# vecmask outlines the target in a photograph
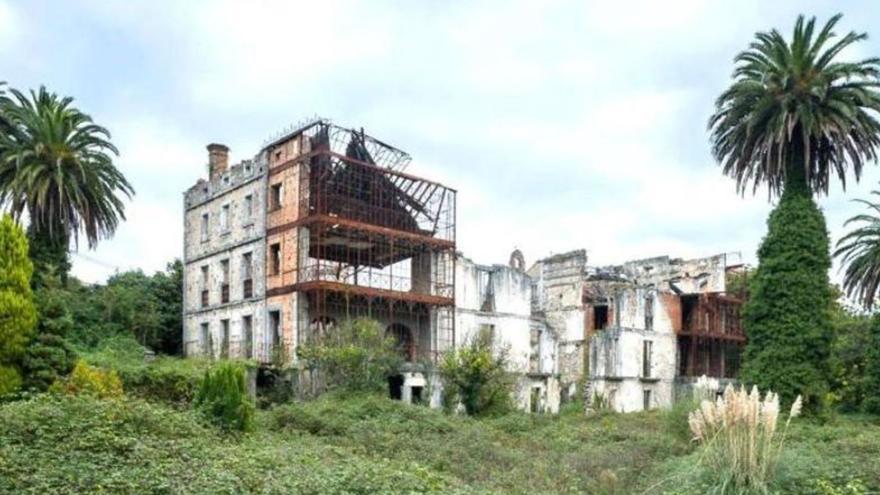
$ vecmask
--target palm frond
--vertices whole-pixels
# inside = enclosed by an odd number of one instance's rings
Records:
[[[845,189],[850,172],[858,182],[866,162],[877,162],[880,145],[880,91],[880,58],[869,58],[854,63],[836,60],[843,49],[866,38],[866,34],[851,32],[839,38],[833,30],[842,17],[836,14],[816,33],[816,18],[798,17],[789,42],[776,30],[757,33],[747,49],[736,56],[732,85],[716,99],[715,111],[708,121],[713,153],[725,174],[735,178],[740,193],[767,185],[771,196],[781,193],[789,174],[802,175],[791,166],[802,167],[807,186],[814,192],[827,194],[832,177],[836,175]]]

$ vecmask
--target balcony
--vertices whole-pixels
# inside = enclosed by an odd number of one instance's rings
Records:
[[[410,274],[394,275],[386,270],[358,269],[351,267],[340,268],[334,263],[321,263],[313,259],[313,263],[298,268],[298,290],[307,290],[311,288],[360,293],[377,297],[411,300],[432,304],[451,304],[454,296],[454,288],[449,270],[450,277],[444,277],[444,280],[431,280],[427,277],[421,281]]]

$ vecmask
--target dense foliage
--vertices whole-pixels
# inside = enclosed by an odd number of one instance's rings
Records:
[[[854,200],[868,207],[870,213],[856,215],[847,220],[844,225],[856,224],[858,226],[838,240],[834,257],[839,257],[845,267],[844,278],[844,288],[848,296],[855,297],[865,308],[872,308],[880,288],[880,215],[880,204],[871,202],[867,200]],[[880,191],[872,191],[871,195],[880,196]]]
[[[107,130],[95,124],[89,116],[73,106],[73,98],[57,96],[42,87],[28,95],[14,89],[0,95],[0,110],[5,124],[0,133],[0,203],[8,204],[14,216],[19,217],[26,213],[30,223],[32,250],[39,275],[52,263],[65,281],[68,267],[67,256],[68,243],[71,238],[77,243],[80,233],[84,234],[90,247],[94,247],[100,239],[112,236],[120,220],[125,220],[123,197],[132,197],[133,188],[115,167],[112,156],[118,154]]]
[[[142,345],[164,354],[179,354],[181,350],[182,320],[182,263],[178,260],[168,264],[166,271],[147,276],[139,270],[124,272],[111,276],[105,285],[85,285],[72,278],[65,286],[53,275],[45,276],[45,283],[35,291],[40,313],[39,332],[56,334],[65,338],[76,347],[83,349],[92,349],[109,339],[125,336],[132,336]]]
[[[103,340],[98,346],[81,352],[82,357],[90,364],[106,369],[114,369],[121,379],[127,394],[151,400],[165,402],[183,406],[188,405],[194,398],[206,371],[212,365],[211,361],[194,358],[182,359],[161,355],[151,360],[145,360],[145,348],[128,335],[122,335]]]
[[[832,338],[831,325],[832,297],[828,277],[830,267],[829,244],[824,218],[812,198],[790,186],[784,193],[779,204],[773,211],[768,221],[768,232],[758,251],[759,266],[750,280],[750,296],[743,309],[743,324],[749,339],[745,351],[741,377],[746,383],[777,392],[786,404],[790,404],[798,394],[803,394],[807,409],[818,411],[827,399],[829,374],[828,363]]]
[[[749,48],[735,57],[734,83],[718,98],[714,115],[709,120],[714,155],[726,174],[736,178],[740,191],[766,184],[771,195],[783,193],[768,221],[768,232],[758,251],[759,265],[750,284],[750,297],[744,309],[744,327],[749,338],[741,378],[764,389],[777,391],[787,403],[798,394],[804,395],[808,409],[817,411],[828,397],[831,295],[828,289],[829,241],[823,215],[811,197],[813,192],[826,193],[833,174],[845,183],[850,166],[857,180],[866,161],[876,161],[880,137],[880,123],[875,112],[880,108],[880,59],[872,58],[857,62],[839,61],[841,50],[867,37],[851,31],[838,40],[834,28],[842,16],[837,15],[817,31],[815,19],[798,18],[789,41],[775,30],[757,33]]]
[[[849,32],[837,40],[834,30],[842,15],[835,15],[817,33],[815,17],[805,22],[803,15],[798,17],[790,40],[786,40],[777,30],[756,33],[754,41],[735,58],[734,83],[717,98],[716,110],[709,123],[713,144],[713,153],[727,175],[736,178],[740,190],[767,185],[771,193],[779,194],[795,171],[809,190],[826,193],[833,173],[845,184],[850,165],[857,180],[860,176],[864,162],[877,159],[877,149],[880,144],[880,125],[876,113],[880,106],[880,58],[869,58],[856,62],[840,61],[839,56],[844,49],[868,37],[865,33]]]
[[[403,358],[394,338],[386,333],[375,319],[359,318],[342,322],[325,335],[299,346],[296,351],[298,356],[310,372],[314,392],[337,389],[343,389],[351,391],[381,391],[388,387],[388,377],[398,372]]]
[[[28,257],[28,244],[22,229],[8,216],[4,216],[0,220],[0,395],[17,390],[21,384],[20,365],[27,344],[34,330],[36,322],[36,313],[30,283],[32,265]]]
[[[58,335],[50,333],[39,333],[27,346],[22,362],[22,370],[25,378],[24,387],[31,390],[44,391],[57,381],[62,379],[72,371],[77,361],[77,354],[72,347],[65,339]]]
[[[241,363],[222,362],[207,371],[196,395],[194,402],[194,406],[205,414],[209,419],[225,429],[241,431],[251,431],[254,427],[254,416],[255,406],[248,393],[246,382],[246,369]]]
[[[70,395],[87,395],[99,398],[120,398],[123,394],[123,384],[114,370],[106,370],[88,365],[85,361],[79,360],[74,367],[70,375],[53,383],[49,390],[56,393],[62,393]]]
[[[443,380],[443,401],[446,409],[455,408],[460,402],[468,415],[495,415],[508,412],[512,409],[513,376],[507,371],[507,349],[494,349],[491,332],[478,332],[468,345],[456,348],[443,356],[440,367],[440,374]]]
[[[858,313],[839,306],[833,313],[832,322],[835,337],[832,347],[832,353],[830,361],[833,399],[839,410],[843,412],[867,412],[880,414],[880,352],[880,315],[870,315]]]
[[[495,418],[475,419],[395,402],[379,397],[346,393],[326,395],[315,401],[285,405],[270,411],[258,411],[255,431],[247,435],[224,435],[195,412],[135,399],[105,401],[86,396],[41,396],[0,406],[0,493],[44,494],[63,493],[251,493],[274,494],[461,493],[625,493],[708,494],[714,474],[699,468],[699,453],[685,440],[665,431],[666,417],[661,411],[632,414],[599,414],[586,417],[576,409],[556,417],[515,413]],[[806,421],[793,422],[772,492],[810,495],[865,493],[880,490],[880,427],[875,420],[845,416],[822,426]],[[829,487],[841,488],[848,485],[865,487],[863,492],[829,491]]]

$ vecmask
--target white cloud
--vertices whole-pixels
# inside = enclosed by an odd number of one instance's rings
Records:
[[[776,25],[786,30],[803,7],[797,2],[704,2],[700,1],[415,3],[330,1],[190,2],[143,2],[82,0],[51,9],[19,8],[0,0],[0,52],[7,40],[27,35],[41,41],[0,61],[22,71],[39,61],[29,78],[13,73],[0,75],[14,81],[43,79],[94,93],[77,96],[77,103],[105,103],[99,121],[111,129],[122,154],[118,163],[139,192],[118,235],[87,255],[111,266],[158,269],[182,251],[181,193],[204,173],[204,144],[217,139],[231,144],[235,160],[253,155],[265,135],[316,111],[344,125],[357,126],[412,153],[411,172],[444,182],[459,190],[458,246],[478,262],[503,262],[515,245],[524,250],[528,260],[575,248],[587,248],[593,262],[606,264],[650,255],[696,256],[736,250],[752,261],[770,208],[764,195],[741,198],[711,159],[705,125],[715,95],[727,84],[733,55],[746,46],[753,32]],[[841,220],[854,210],[841,194],[825,200],[829,229],[837,237]],[[879,21],[876,10],[843,22],[845,28],[869,29]],[[79,259],[75,269],[85,277],[100,277],[108,268]],[[878,174],[869,175],[871,183],[852,189],[845,198],[856,197],[872,187]],[[858,11],[860,4],[828,4],[817,7]],[[867,55],[879,51],[874,41],[861,47]]]
[[[22,24],[23,20],[19,17],[13,9],[10,3],[5,1],[0,1],[0,53],[12,53],[22,32]]]

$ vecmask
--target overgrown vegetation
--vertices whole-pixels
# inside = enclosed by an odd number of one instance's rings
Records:
[[[26,400],[0,405],[0,493],[262,493],[266,494],[469,493],[631,493],[704,494],[710,491],[713,472],[700,464],[701,449],[665,429],[668,419],[662,411],[631,414],[597,414],[587,417],[578,411],[556,416],[513,413],[493,418],[475,418],[404,404],[373,395],[341,392],[303,403],[292,403],[256,413],[255,430],[247,435],[226,435],[196,412],[133,398],[106,401],[87,396],[56,396],[45,394]],[[822,426],[808,421],[793,421],[771,492],[825,495],[848,485],[862,485],[867,493],[880,490],[880,424],[876,418],[841,416]]]
[[[451,410],[461,404],[468,415],[497,415],[509,412],[512,408],[513,377],[507,369],[507,348],[494,349],[491,332],[481,331],[473,336],[472,342],[446,353],[442,359],[439,371],[444,384],[443,393],[443,403],[446,410]]]
[[[380,391],[387,388],[389,376],[398,372],[403,360],[402,353],[393,337],[387,334],[375,319],[359,318],[345,321],[333,327],[331,331],[311,342],[300,345],[297,349],[298,356],[310,373],[312,387],[315,394],[327,390],[342,389],[350,391]]]
[[[119,398],[123,396],[123,387],[120,379],[114,370],[106,370],[91,366],[81,360],[76,363],[69,376],[60,379],[51,385],[49,390],[54,393],[62,393],[72,395],[88,395],[100,398]]]
[[[0,220],[0,395],[16,391],[22,383],[20,368],[27,344],[34,330],[37,316],[30,285],[32,265],[28,257],[28,245],[22,229],[8,216],[4,215]]]
[[[850,32],[837,40],[834,29],[842,16],[836,15],[819,28],[815,18],[798,17],[789,40],[776,31],[760,32],[746,50],[737,55],[732,85],[719,96],[709,126],[712,136],[713,153],[726,174],[735,178],[740,192],[766,185],[771,196],[782,194],[768,221],[768,231],[758,252],[759,265],[750,282],[750,297],[744,309],[744,327],[749,338],[741,375],[745,381],[776,391],[789,404],[797,394],[804,394],[806,408],[816,413],[828,402],[829,376],[831,294],[828,290],[829,242],[824,218],[811,195],[826,193],[834,174],[845,184],[850,169],[858,180],[865,161],[876,161],[880,138],[880,125],[875,114],[880,105],[880,59],[872,58],[851,62],[839,59],[843,49],[866,38],[867,34]]]
[[[205,414],[207,418],[224,429],[248,432],[253,430],[255,405],[249,396],[246,381],[246,368],[239,363],[223,362],[206,371],[194,401],[195,408]]]
[[[744,355],[744,361],[740,376],[746,383],[753,384],[764,390],[777,391],[785,404],[791,404],[797,395],[803,395],[806,407],[813,412],[821,410],[827,402],[829,389],[829,361],[832,338],[831,327],[832,295],[829,288],[828,271],[831,267],[828,236],[823,217],[815,202],[803,189],[791,186],[787,188],[768,221],[768,232],[758,251],[759,265],[750,282],[750,296],[743,309],[743,325],[749,338]]]
[[[721,398],[703,401],[699,409],[690,414],[688,422],[694,439],[701,444],[703,460],[717,475],[716,490],[721,493],[765,493],[774,477],[777,464],[782,453],[791,419],[799,415],[801,408],[800,396],[795,400],[782,429],[778,429],[777,423],[780,412],[779,398],[773,392],[767,392],[762,398],[756,387],[750,393],[743,387],[736,390],[729,384]]]

